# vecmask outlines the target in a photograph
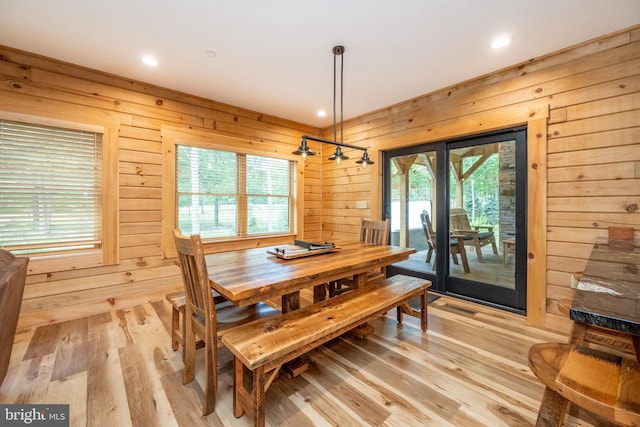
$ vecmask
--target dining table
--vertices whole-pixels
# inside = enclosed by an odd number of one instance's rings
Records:
[[[585,329],[590,325],[614,331],[630,336],[637,358],[640,362],[640,240],[628,240],[620,241],[616,240],[602,239],[594,244],[581,279],[578,284],[570,309],[570,317],[574,322],[574,327]]]
[[[300,291],[313,287],[313,303],[325,300],[328,283],[349,277],[353,277],[352,288],[359,288],[367,285],[367,272],[379,269],[394,263],[406,260],[416,249],[359,242],[339,245],[331,252],[319,252],[309,256],[284,259],[275,255],[281,246],[262,247],[211,254],[205,256],[211,287],[228,300],[239,306],[244,306],[277,298],[281,298],[281,311],[285,313],[300,308]],[[281,370],[288,377],[295,377],[308,369],[308,364],[299,358],[284,365]],[[357,328],[356,335],[362,338],[370,333],[372,328],[365,324]]]
[[[361,242],[340,244],[334,251],[290,259],[282,259],[273,254],[277,246],[256,248],[224,252],[206,255],[206,262],[212,288],[230,301],[239,306],[244,306],[281,297],[281,311],[286,312],[300,308],[300,290],[314,288],[314,303],[325,298],[326,283],[353,276],[355,289],[365,285],[368,271],[375,270],[407,259],[416,249],[387,245],[379,245]]]

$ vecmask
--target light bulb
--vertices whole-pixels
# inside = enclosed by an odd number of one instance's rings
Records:
[[[366,161],[362,163],[362,167],[363,169],[367,168],[368,162],[366,162]]]
[[[306,160],[307,156],[307,152],[305,151],[300,155],[302,155],[302,159],[305,160]]]
[[[336,164],[340,165],[341,163],[341,157],[339,156],[337,157],[336,158]]]

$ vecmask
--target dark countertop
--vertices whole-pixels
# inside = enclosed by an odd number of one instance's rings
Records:
[[[595,244],[575,294],[570,311],[570,318],[575,321],[590,324],[640,336],[640,241],[600,241]]]

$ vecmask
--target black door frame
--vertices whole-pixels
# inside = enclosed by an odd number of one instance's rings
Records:
[[[527,242],[527,129],[525,125],[519,127],[472,136],[422,144],[383,152],[383,217],[390,218],[391,201],[390,186],[390,158],[430,151],[436,151],[436,217],[441,218],[449,218],[450,185],[448,180],[450,171],[449,150],[461,147],[493,143],[509,140],[516,140],[516,223],[515,290],[458,277],[449,276],[449,266],[448,221],[438,221],[436,225],[437,246],[441,251],[436,258],[436,273],[411,271],[411,274],[431,280],[433,284],[431,290],[522,314],[526,314],[526,305],[527,285],[526,280],[527,262],[526,258]],[[407,274],[406,270],[391,266],[387,269],[390,274],[402,273]]]

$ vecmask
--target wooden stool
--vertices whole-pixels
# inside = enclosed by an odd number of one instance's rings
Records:
[[[545,343],[532,346],[529,352],[529,366],[538,379],[546,386],[535,426],[561,426],[568,401],[607,419],[626,425],[640,425],[640,367],[637,361],[582,346],[557,343]]]

